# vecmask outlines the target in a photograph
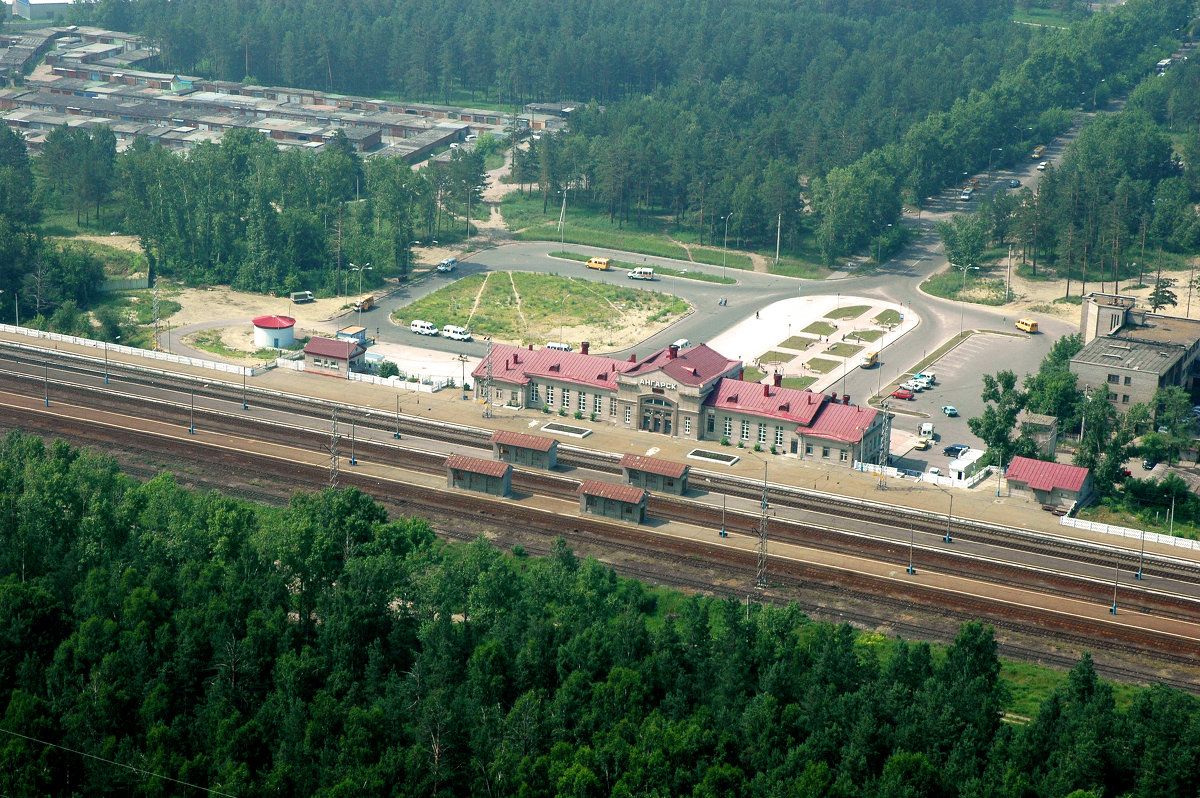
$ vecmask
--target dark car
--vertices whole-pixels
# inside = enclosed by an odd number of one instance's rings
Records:
[[[1157,461],[1149,458],[1145,458],[1142,463],[1143,470],[1150,471],[1157,465]]]
[[[1020,187],[1021,183],[1018,179],[1010,179],[1008,182],[1008,188],[1015,188]]]
[[[944,448],[944,455],[951,457],[957,458],[963,453],[967,451],[970,447],[964,444],[954,444]]]
[[[900,399],[911,400],[915,397],[912,391],[905,389],[900,389],[895,391],[891,395],[892,397]]]

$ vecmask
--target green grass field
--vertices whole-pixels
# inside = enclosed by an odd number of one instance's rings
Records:
[[[847,341],[851,339],[868,343],[875,342],[884,335],[884,330],[862,330],[849,333],[846,335]]]
[[[812,358],[805,362],[811,370],[825,375],[841,365],[841,362],[820,358]]]
[[[794,378],[785,378],[781,381],[783,387],[799,390],[807,388],[817,381],[818,377],[808,376]]]
[[[798,351],[806,351],[815,341],[815,339],[802,336],[793,336],[778,344],[779,347]]]
[[[820,321],[816,321],[806,327],[801,331],[803,332],[818,336],[826,336],[835,333],[836,329],[831,323]]]
[[[846,342],[838,342],[825,350],[825,354],[843,358],[848,358],[863,350],[863,346],[845,343]]]
[[[743,380],[747,382],[760,382],[766,375],[766,373],[752,366],[745,366],[743,370]]]
[[[771,350],[759,356],[758,361],[762,363],[773,364],[785,363],[795,359],[796,355],[791,353],[786,353],[774,350]]]
[[[487,275],[475,275],[461,279],[397,311],[395,316],[403,325],[412,319],[426,320],[439,327],[450,323],[469,327],[477,339],[489,334],[494,341],[522,344],[574,338],[571,332],[578,327],[611,328],[614,319],[624,317],[628,323],[638,325],[673,322],[688,312],[690,306],[682,300],[636,286],[611,285],[561,276],[523,273],[494,272]]]
[[[897,311],[893,309],[887,309],[874,317],[872,321],[877,324],[886,326],[899,324],[901,320],[901,314]]]
[[[853,319],[859,317],[871,308],[865,305],[858,305],[856,306],[850,306],[838,307],[825,314],[825,318],[840,320]]]

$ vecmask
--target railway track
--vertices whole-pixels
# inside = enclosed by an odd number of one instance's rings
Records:
[[[957,551],[914,545],[912,553],[923,569],[980,579],[998,584],[1011,584],[1060,596],[1101,603],[1106,601],[1112,590],[1112,582],[1042,567],[967,555]],[[115,390],[102,391],[107,408],[134,417],[151,410],[154,418],[186,426],[199,417],[203,429],[316,451],[324,449],[330,437],[319,430],[200,407],[193,410],[172,402],[127,395]],[[886,562],[908,564],[909,547],[893,539],[789,519],[776,518],[771,521],[771,541]],[[721,512],[709,504],[663,495],[651,495],[647,510],[653,517],[714,529],[722,526],[735,534],[756,535],[758,516],[734,510]],[[443,473],[444,455],[394,443],[363,438],[353,440],[351,452],[367,460],[429,473]],[[1139,585],[1127,587],[1123,601],[1130,609],[1191,622],[1200,616],[1200,600]],[[518,490],[573,501],[580,481],[546,472],[514,470],[513,487]],[[102,395],[99,388],[61,383],[56,386],[60,392],[77,392],[84,405]],[[0,384],[30,384],[30,376],[0,371]],[[372,429],[369,417],[361,425]]]
[[[1146,577],[1200,582],[1200,564],[1156,555],[1140,556],[1138,551],[1119,546],[1101,546],[1090,542],[988,524],[877,502],[868,502],[775,483],[767,487],[770,506],[821,513],[849,521],[877,524],[890,522],[895,529],[950,536],[955,540],[994,546],[1032,555],[1063,558],[1100,568],[1140,569]],[[286,395],[210,378],[201,378],[110,362],[107,371],[122,383],[168,390],[239,404],[245,399],[255,408],[301,416],[315,425],[327,425],[336,404],[332,402],[296,395]],[[361,429],[473,448],[490,449],[491,430],[369,408],[337,405],[340,419]],[[37,370],[52,362],[54,370],[92,380],[102,377],[100,365],[91,358],[0,341],[0,357]],[[691,485],[728,496],[754,500],[761,500],[762,484],[739,477],[692,469]],[[610,474],[619,474],[619,456],[560,444],[558,460],[562,465]]]
[[[565,537],[575,548],[619,549],[623,561],[616,569],[629,575],[710,592],[727,592],[702,577],[681,578],[679,574],[704,568],[750,581],[755,569],[754,552],[732,550],[675,538],[667,547],[651,532],[589,517],[573,518],[567,526],[556,513],[524,507],[505,517],[505,529],[519,528],[526,535],[540,535],[546,546],[555,537]],[[1141,650],[1159,662],[1144,670],[1116,665],[1106,672],[1117,678],[1163,681],[1162,662],[1193,665],[1197,656],[1194,645],[1154,632],[1125,628],[1114,634],[1108,624],[1026,608],[1000,608],[986,599],[938,596],[934,607],[938,615],[956,622],[979,617],[1006,631],[1029,634],[1053,628],[1057,640],[1072,642],[1085,649],[1111,652],[1125,656]],[[252,453],[226,450],[214,458],[200,456],[197,445],[185,438],[164,443],[162,438],[138,430],[107,427],[59,417],[51,420],[54,433],[94,443],[98,440],[124,450],[153,452],[166,459],[212,464],[223,477],[235,474],[233,493],[258,501],[270,496],[269,492],[247,486],[245,479],[251,475],[285,486],[287,492],[305,487],[318,489],[326,484],[328,474],[324,467],[276,460]],[[863,575],[831,575],[827,569],[777,558],[773,561],[771,589],[757,595],[757,600],[784,601],[793,599],[796,591],[812,591],[816,585],[831,590],[842,598],[855,597],[873,608],[893,608],[908,616],[917,608],[928,610],[925,598],[911,596],[893,582]],[[370,493],[395,512],[450,519],[448,529],[461,529],[465,522],[495,525],[493,501],[487,497],[439,491],[345,469],[342,481]],[[865,625],[898,624],[890,615],[885,619],[840,608],[834,614],[813,603],[814,614],[833,620],[859,620]],[[10,414],[10,422],[34,427],[50,419],[37,410],[22,410]],[[1016,647],[1014,651],[1026,650],[1038,661],[1054,660],[1046,651]],[[1185,689],[1197,690],[1195,681],[1165,679]],[[927,627],[911,626],[915,637],[927,636]],[[1061,665],[1070,666],[1075,658],[1060,653]],[[630,558],[647,565],[629,565]]]

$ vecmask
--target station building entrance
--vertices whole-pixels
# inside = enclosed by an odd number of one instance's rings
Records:
[[[676,408],[675,404],[657,396],[643,397],[640,403],[641,430],[671,435],[673,431]]]

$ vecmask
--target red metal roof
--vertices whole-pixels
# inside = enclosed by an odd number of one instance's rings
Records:
[[[672,478],[681,478],[689,469],[688,465],[662,459],[630,454],[625,454],[620,461],[620,467],[656,474]]]
[[[707,398],[704,405],[725,410],[743,412],[787,421],[806,426],[810,424],[829,400],[825,396],[811,391],[786,388],[726,378],[719,381]]]
[[[463,455],[451,455],[444,461],[447,468],[481,474],[492,477],[503,478],[511,469],[511,464]]]
[[[313,336],[304,347],[304,353],[323,357],[327,357],[347,361],[365,352],[365,348],[359,343],[346,340],[340,340]]]
[[[1057,489],[1079,492],[1083,487],[1089,472],[1087,468],[1066,464],[1045,461],[1018,456],[1013,458],[1005,473],[1006,479],[1026,483],[1031,489],[1043,491]]]
[[[646,491],[632,486],[615,484],[592,480],[587,480],[582,482],[577,491],[586,495],[615,500],[627,503],[634,504],[642,502],[646,495]]]
[[[876,410],[859,406],[826,402],[818,415],[806,428],[798,431],[806,434],[843,442],[856,443],[861,441],[866,430],[874,424],[878,414]]]
[[[255,317],[252,321],[255,327],[267,329],[284,329],[294,327],[295,323],[295,318],[279,315],[267,315],[263,316]]]
[[[704,344],[700,344],[680,351],[675,358],[670,358],[670,348],[663,349],[634,364],[626,372],[632,375],[642,375],[659,369],[676,382],[694,387],[703,385],[739,366],[739,361],[729,359]]]
[[[561,351],[544,348],[532,351],[508,345],[493,345],[491,377],[495,380],[513,384],[527,384],[531,378],[540,378],[558,380],[610,390],[616,389],[616,374],[632,369],[636,364],[601,356]],[[482,379],[488,376],[487,357],[471,372],[474,379]]]
[[[492,437],[492,442],[501,444],[547,452],[558,442],[554,439],[522,433],[503,430],[496,430]]]

